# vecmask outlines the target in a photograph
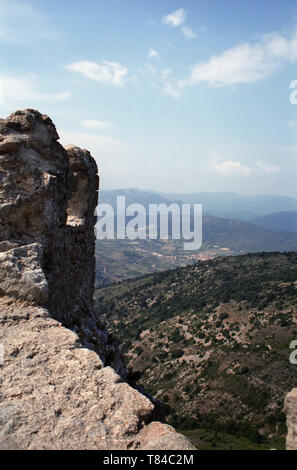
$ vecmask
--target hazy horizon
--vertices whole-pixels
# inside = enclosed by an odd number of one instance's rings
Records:
[[[269,194],[271,193],[263,194],[246,194],[242,192],[226,191],[193,191],[187,192],[188,191],[181,192],[169,191],[157,190],[150,188],[127,187],[109,188],[103,187],[102,188],[100,184],[99,191],[130,191],[128,190],[137,191],[151,193],[171,195],[181,195],[204,194],[223,194],[227,195],[228,194],[237,196],[248,197],[252,198],[255,197],[267,197],[286,198],[297,199],[297,196],[291,196],[283,194]]]

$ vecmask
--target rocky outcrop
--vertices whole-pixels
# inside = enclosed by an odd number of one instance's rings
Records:
[[[95,263],[94,254],[94,212],[97,202],[98,177],[96,164],[88,151],[72,146],[63,148],[58,141],[59,137],[51,120],[37,111],[30,109],[14,113],[5,120],[0,120],[0,358],[0,448],[45,449],[193,449],[192,445],[185,437],[178,434],[169,426],[153,421],[154,405],[151,400],[126,383],[126,369],[117,345],[93,310],[93,294]]]
[[[83,345],[98,352],[104,362],[124,374],[124,367],[115,344],[111,341],[104,325],[93,315],[92,308],[95,265],[94,250],[94,213],[97,202],[98,177],[96,163],[87,151],[71,146],[64,149],[58,141],[58,135],[54,126],[50,119],[33,110],[18,111],[0,122],[0,285],[0,294],[9,296],[15,299],[33,302],[48,309],[51,316],[78,334]]]

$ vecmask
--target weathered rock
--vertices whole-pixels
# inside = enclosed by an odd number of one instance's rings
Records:
[[[95,162],[87,151],[70,145],[65,149],[60,145],[55,127],[48,117],[30,109],[16,112],[0,123],[0,372],[1,376],[0,405],[0,449],[194,449],[189,441],[165,424],[152,422],[154,406],[150,399],[128,385],[125,380],[126,370],[117,344],[110,336],[105,326],[92,311],[95,263],[94,254],[94,212],[97,202],[98,175]]]
[[[118,372],[125,373],[125,368],[115,343],[109,339],[108,331],[92,312],[95,268],[94,247],[95,238],[94,233],[95,218],[94,213],[97,202],[98,177],[96,163],[87,151],[71,146],[64,149],[57,141],[59,137],[53,124],[49,118],[34,110],[17,111],[0,123],[0,256],[1,265],[0,293],[19,299],[34,302],[49,309],[51,316],[76,332],[85,346],[98,352],[103,361],[113,366]]]
[[[285,399],[284,410],[286,414],[287,431],[286,446],[287,450],[297,450],[297,387],[287,394]]]
[[[159,422],[151,422],[140,431],[138,435],[138,441],[133,444],[137,446],[138,442],[142,450],[157,450],[161,449],[172,450],[193,450],[193,446],[189,440],[184,436],[176,432],[173,427]]]

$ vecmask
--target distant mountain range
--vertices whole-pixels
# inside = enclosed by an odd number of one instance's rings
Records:
[[[246,253],[264,251],[297,251],[297,199],[274,196],[257,196],[253,197],[243,196],[231,193],[204,193],[177,195],[169,195],[132,189],[122,190],[104,191],[100,192],[100,202],[112,204],[116,212],[116,204],[117,196],[122,195],[126,196],[126,207],[131,204],[141,204],[148,209],[149,204],[164,204],[169,205],[174,202],[180,205],[184,203],[203,203],[203,246],[209,248],[214,246],[227,247],[232,251]],[[235,212],[251,216],[256,216],[250,220],[243,217],[235,217]],[[279,207],[291,207],[293,211],[279,211]],[[234,217],[226,217],[227,212]]]
[[[125,196],[126,202],[126,207],[132,204],[139,204],[143,205],[147,210],[150,204],[159,204],[163,203],[169,205],[174,202],[180,205],[183,203],[182,199],[172,199],[157,193],[142,190],[134,189],[119,189],[117,190],[100,190],[99,195],[99,203],[111,204],[116,209],[117,200],[117,196]]]
[[[282,196],[247,196],[234,193],[222,192],[217,192],[211,193],[205,192],[188,194],[170,193],[166,193],[136,189],[121,189],[117,190],[104,190],[100,191],[100,202],[105,203],[115,204],[117,195],[124,195],[126,198],[126,204],[139,203],[147,207],[149,203],[163,203],[168,204],[175,202],[179,204],[184,203],[202,203],[204,214],[212,215],[217,217],[249,221],[254,221],[256,218],[273,213],[297,211],[297,198],[286,197]],[[286,232],[286,226],[278,229]]]
[[[233,219],[224,219],[206,215],[203,219],[203,242],[206,247],[220,246],[221,247],[228,247],[231,251],[239,253],[248,253],[266,251],[276,251],[280,252],[289,251],[297,251],[297,234],[289,232],[266,229],[251,223]]]
[[[284,230],[287,232],[297,233],[297,211],[292,211],[288,212],[279,212],[266,215],[262,216],[263,217],[258,217],[252,220],[252,223],[257,225],[260,227],[271,230],[279,231]]]
[[[255,218],[250,222],[238,219],[229,219],[211,215],[204,210],[203,223],[203,246],[198,252],[184,251],[182,240],[103,240],[96,243],[97,270],[96,275],[96,285],[100,286],[154,272],[194,263],[205,256],[213,257],[261,252],[276,252],[297,251],[297,233],[294,229],[294,220],[297,228],[297,210],[290,212],[278,212]],[[182,203],[181,199],[169,199],[163,195],[152,192],[131,189],[127,190],[101,191],[100,196],[100,202],[111,204],[116,209],[116,199],[118,195],[126,195],[126,206],[135,203],[143,204],[147,208],[150,203],[158,204],[162,203],[169,204],[173,202]],[[291,203],[293,208],[294,199],[274,197],[278,200],[276,207]],[[207,196],[209,200],[213,198],[213,206],[216,198],[219,207],[221,193]],[[270,207],[265,196],[266,202],[266,207],[271,209],[274,196],[270,198]],[[253,214],[260,210],[260,205],[258,204]],[[242,196],[234,195],[235,199],[239,200]],[[224,193],[227,199],[230,194]],[[253,199],[260,201],[262,197]],[[249,199],[244,196],[243,200]]]
[[[161,196],[168,199],[181,200],[186,203],[203,203],[204,214],[205,213],[219,217],[245,220],[250,221],[257,217],[273,213],[282,212],[297,211],[297,199],[295,198],[279,196],[247,196],[234,193],[222,192],[215,192],[213,193],[174,194],[159,193]]]

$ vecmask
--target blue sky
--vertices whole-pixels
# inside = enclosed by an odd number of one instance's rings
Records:
[[[5,117],[14,110],[33,107],[50,116],[56,124],[62,143],[72,143],[90,149],[98,163],[102,188],[134,187],[172,192],[230,191],[248,194],[277,194],[297,197],[297,105],[290,103],[290,83],[297,78],[297,0],[180,0],[87,0],[83,3],[76,0],[0,0],[0,101],[1,117]]]

